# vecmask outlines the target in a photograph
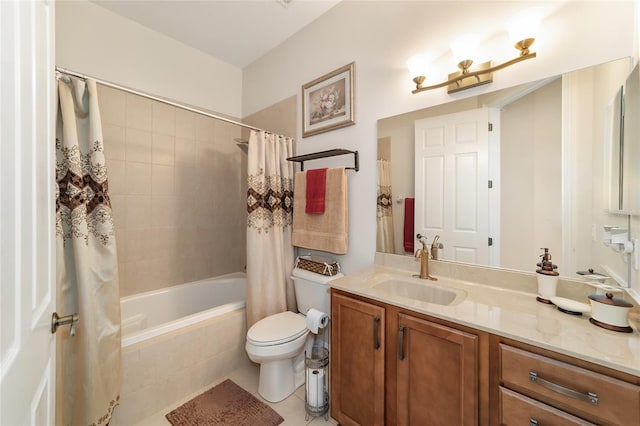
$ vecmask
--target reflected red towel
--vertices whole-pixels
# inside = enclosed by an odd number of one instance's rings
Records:
[[[314,169],[306,172],[306,200],[305,213],[318,214],[323,214],[325,210],[326,175],[327,171],[326,167],[321,169]]]
[[[404,225],[404,248],[405,252],[413,253],[414,243],[414,206],[415,198],[405,198]]]

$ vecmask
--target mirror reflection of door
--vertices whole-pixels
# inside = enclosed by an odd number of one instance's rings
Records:
[[[426,236],[430,243],[437,234],[444,246],[444,258],[467,263],[493,264],[489,242],[489,164],[488,160],[489,140],[489,108],[481,108],[467,111],[418,120],[415,123],[415,232]]]

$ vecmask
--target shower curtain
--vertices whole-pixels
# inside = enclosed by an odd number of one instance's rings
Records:
[[[58,311],[62,316],[77,312],[80,317],[75,336],[70,336],[68,325],[57,331],[58,345],[58,394],[62,397],[57,423],[65,425],[105,425],[110,421],[113,411],[119,400],[121,364],[121,339],[119,290],[116,247],[113,219],[109,195],[101,126],[95,81],[63,76],[58,81],[59,103],[58,107],[56,149],[56,249],[58,301]]]
[[[267,316],[288,310],[297,311],[292,281],[290,277],[294,259],[291,232],[293,205],[293,164],[285,159],[292,155],[293,139],[260,131],[251,131],[248,153],[247,234],[247,288],[246,301],[247,327]]]
[[[378,159],[377,162],[378,191],[377,202],[377,245],[376,250],[382,252],[391,253],[395,253],[392,207],[391,178],[391,161]]]

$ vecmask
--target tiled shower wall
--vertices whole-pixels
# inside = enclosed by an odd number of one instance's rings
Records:
[[[236,147],[234,139],[240,136],[240,127],[105,86],[99,86],[99,98],[110,189],[116,232],[121,296],[129,295],[243,270],[245,262],[246,195],[241,191],[246,174],[246,154]]]

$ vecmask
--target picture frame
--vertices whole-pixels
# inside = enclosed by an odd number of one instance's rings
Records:
[[[303,138],[355,124],[354,91],[354,81],[355,63],[352,62],[318,78],[302,86],[302,102]]]

